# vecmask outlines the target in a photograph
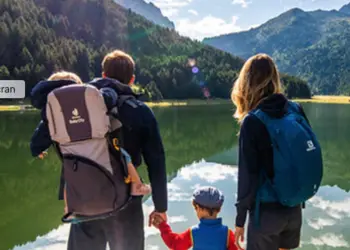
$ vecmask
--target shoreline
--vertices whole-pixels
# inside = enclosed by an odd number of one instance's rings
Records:
[[[327,95],[321,96],[314,96],[310,99],[306,99],[298,98],[292,100],[298,102],[303,103],[315,103],[334,104],[350,104],[350,96],[325,96]]]
[[[165,100],[157,102],[145,102],[145,104],[152,108],[155,107],[170,107],[187,106],[210,105],[214,105],[231,104],[231,99],[213,99],[208,101],[199,99],[190,99],[188,100]],[[304,99],[300,98],[293,99],[293,101],[304,103],[313,103],[336,104],[350,104],[350,96],[314,96],[310,99]],[[30,105],[0,105],[0,111],[34,111],[37,110]]]

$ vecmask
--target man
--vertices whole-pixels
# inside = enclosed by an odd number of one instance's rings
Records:
[[[166,219],[167,203],[167,184],[164,149],[160,135],[157,122],[151,110],[142,102],[132,98],[133,105],[122,105],[118,110],[120,118],[123,124],[124,149],[131,155],[132,161],[135,166],[140,166],[142,155],[148,168],[149,177],[152,189],[152,196],[155,207],[155,211],[151,213],[149,220],[152,223],[154,216],[159,215]],[[78,224],[72,224],[69,237],[68,246],[68,250],[102,250],[106,249],[107,241],[111,250],[144,250],[144,221],[142,207],[142,197],[136,197],[126,209],[119,212],[116,216],[110,217],[104,220],[91,221]],[[119,97],[134,95],[130,87],[133,83],[135,79],[134,72],[135,68],[135,64],[133,60],[128,54],[118,50],[107,54],[102,63],[103,78],[93,80],[90,84],[99,88],[109,87],[114,89]]]

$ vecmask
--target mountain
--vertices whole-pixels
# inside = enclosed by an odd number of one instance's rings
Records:
[[[206,45],[181,36],[175,31],[154,24],[143,17],[125,9],[110,0],[67,0],[63,1],[51,0],[0,0],[0,79],[18,79],[25,80],[27,95],[37,82],[48,77],[51,73],[60,70],[66,70],[76,72],[85,82],[96,76],[101,76],[101,63],[105,54],[115,49],[121,49],[131,54],[136,61],[136,89],[145,93],[151,100],[170,99],[203,98],[203,91],[208,89],[213,98],[228,98],[233,84],[244,61],[239,58]],[[297,78],[286,78],[285,86],[290,95],[307,97],[311,94],[306,83]]]
[[[159,25],[167,28],[174,29],[175,27],[174,23],[172,22],[166,17],[162,15],[161,10],[152,3],[147,3],[143,0],[114,0],[116,3],[122,6],[127,9],[129,9],[138,14],[143,16],[147,19]]]
[[[339,11],[346,14],[350,15],[350,3],[348,4],[343,6]]]
[[[350,45],[350,4],[343,7],[338,11],[335,10],[329,11],[318,10],[309,12],[304,11],[298,8],[292,9],[270,20],[259,27],[242,32],[204,39],[204,43],[213,46],[230,53],[246,58],[260,52],[269,54],[275,59],[281,71],[298,76],[309,82],[314,93],[319,94],[350,94],[350,52],[348,49]]]

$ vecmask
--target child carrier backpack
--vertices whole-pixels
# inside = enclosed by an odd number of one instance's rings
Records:
[[[270,136],[273,150],[273,163],[274,175],[273,180],[269,178],[264,169],[260,174],[260,182],[256,199],[256,214],[255,219],[258,220],[260,202],[277,202],[285,206],[294,207],[304,203],[315,195],[319,188],[322,180],[323,172],[323,165],[321,148],[316,136],[305,118],[301,113],[300,108],[297,103],[288,102],[288,109],[286,114],[281,118],[277,118],[271,117],[259,109],[252,112],[252,114],[259,118],[266,128]]]
[[[59,149],[62,160],[62,164],[64,175],[68,213],[62,218],[63,222],[73,222],[80,218],[79,221],[83,221],[101,218],[110,216],[124,208],[130,201],[130,187],[126,181],[128,174],[126,165],[119,148],[120,137],[111,138],[111,133],[116,134],[115,131],[120,131],[122,125],[120,121],[108,115],[103,96],[97,88],[90,85],[81,85],[75,84],[56,89],[48,95],[46,111],[48,123],[51,139],[55,142]],[[69,215],[74,215],[74,219],[68,219]]]

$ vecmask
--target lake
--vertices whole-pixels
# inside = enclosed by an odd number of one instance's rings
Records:
[[[174,231],[181,232],[197,222],[195,215],[190,202],[193,189],[203,185],[213,185],[222,190],[225,196],[225,202],[221,215],[227,225],[233,228],[235,215],[234,205],[237,181],[237,137],[238,127],[232,116],[233,105],[218,105],[208,106],[204,105],[166,108],[153,108],[159,122],[166,152],[169,183],[169,219]],[[49,151],[49,157],[44,160],[31,158],[29,147],[30,137],[40,118],[38,112],[0,112],[0,205],[0,249],[26,250],[31,249],[65,249],[69,227],[60,223],[63,210],[63,202],[57,200],[60,164],[53,151]],[[331,249],[338,250],[350,248],[350,156],[349,152],[350,144],[350,105],[322,104],[303,104],[304,108],[323,147],[324,165],[324,177],[323,184],[317,195],[307,203],[304,215],[301,250],[322,250]],[[161,240],[157,230],[145,226],[147,250],[160,250],[167,249]],[[146,216],[152,209],[151,199],[145,198],[144,209]],[[139,170],[144,179],[148,178],[144,167]]]

